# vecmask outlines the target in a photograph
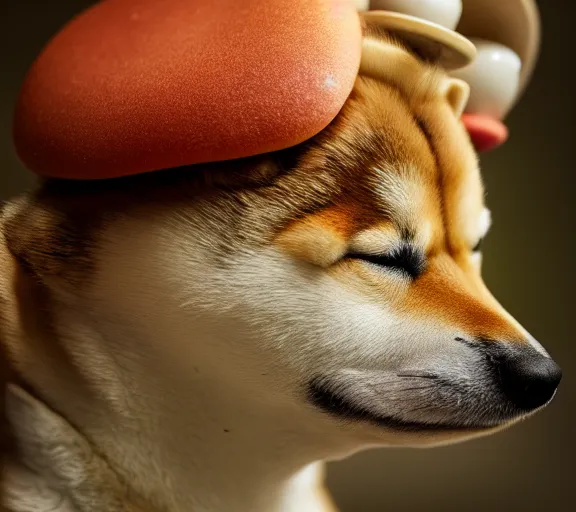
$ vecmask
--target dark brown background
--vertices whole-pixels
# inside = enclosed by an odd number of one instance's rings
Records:
[[[576,312],[575,206],[574,195],[576,180],[574,173],[576,75],[573,68],[576,57],[573,23],[576,17],[576,3],[566,0],[541,1],[544,36],[541,59],[529,89],[508,120],[512,135],[506,146],[481,159],[495,224],[485,244],[485,278],[498,298],[549,350],[564,369],[564,379],[554,404],[534,418],[508,431],[486,439],[435,450],[377,450],[358,455],[330,467],[329,480],[338,503],[344,512],[440,510],[445,511],[555,510],[574,509],[576,482],[576,353],[574,339]],[[11,114],[19,86],[28,67],[47,39],[69,18],[91,2],[80,0],[31,1],[15,0],[3,8],[2,47],[6,55],[2,58],[0,149],[0,198],[6,198],[30,185],[32,181],[13,153],[10,134]]]

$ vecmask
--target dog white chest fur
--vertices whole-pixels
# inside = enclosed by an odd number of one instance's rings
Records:
[[[478,244],[490,225],[475,156],[458,118],[463,89],[394,45],[390,45],[389,75],[361,77],[339,117],[309,143],[280,153],[193,169],[181,169],[101,183],[46,182],[37,192],[7,205],[1,217],[0,336],[14,372],[8,395],[8,418],[18,445],[4,474],[8,510],[224,512],[323,512],[333,509],[322,488],[322,463],[373,446],[442,444],[494,432],[537,410],[552,399],[560,372],[541,347],[497,303],[481,282]]]

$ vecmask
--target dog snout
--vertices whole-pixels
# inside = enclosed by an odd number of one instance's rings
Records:
[[[519,409],[529,411],[536,409],[546,404],[552,399],[561,380],[562,372],[559,366],[550,358],[543,355],[532,349],[523,349],[494,358],[496,364],[502,390],[508,399]]]

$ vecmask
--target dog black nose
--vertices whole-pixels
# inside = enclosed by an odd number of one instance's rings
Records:
[[[503,390],[507,397],[518,407],[525,410],[532,410],[544,405],[553,397],[562,377],[562,372],[559,366],[551,359],[542,355],[534,350],[530,350],[525,353],[517,353],[500,358],[498,368]]]

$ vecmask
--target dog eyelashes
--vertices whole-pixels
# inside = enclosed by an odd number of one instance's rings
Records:
[[[346,255],[345,258],[359,260],[390,269],[399,271],[411,278],[414,279],[421,275],[425,269],[425,259],[423,254],[417,249],[411,245],[406,244],[387,254],[373,254],[351,253]]]

